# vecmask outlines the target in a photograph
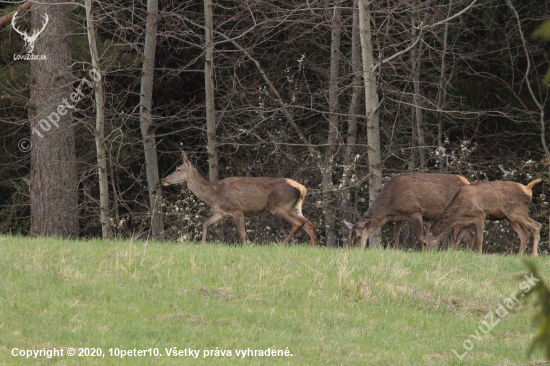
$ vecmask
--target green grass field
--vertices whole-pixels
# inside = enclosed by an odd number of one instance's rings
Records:
[[[486,334],[476,331],[490,311],[495,312],[504,299],[520,290],[521,277],[528,273],[519,256],[481,255],[469,252],[408,252],[389,250],[329,250],[304,246],[241,246],[158,243],[135,241],[71,241],[0,236],[0,364],[98,364],[147,365],[151,364],[358,365],[545,365],[539,352],[527,360],[526,351],[535,332],[531,324],[533,306],[523,301],[513,306],[507,315]],[[64,356],[29,358],[11,355],[22,350],[46,350],[55,348],[63,350]],[[288,351],[292,356],[235,356],[235,350],[268,350]],[[156,349],[161,356],[114,356],[118,351]],[[200,350],[199,357],[167,356],[167,349]],[[535,259],[542,274],[550,279],[549,257]],[[103,356],[78,357],[79,348],[100,348]],[[204,349],[221,351],[231,350],[232,356],[205,356]],[[66,356],[71,348],[76,348],[77,356]],[[468,347],[474,345],[466,355],[463,342]],[[464,357],[461,361],[452,349]]]

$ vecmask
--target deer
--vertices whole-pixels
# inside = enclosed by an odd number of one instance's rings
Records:
[[[424,221],[433,221],[459,189],[470,184],[466,178],[460,175],[429,173],[409,173],[392,177],[380,192],[365,214],[354,224],[344,220],[345,225],[351,230],[347,245],[351,247],[359,245],[364,249],[369,235],[389,221],[396,223],[394,230],[394,241],[396,248],[399,244],[399,233],[404,220],[410,220],[413,225],[417,239],[420,243],[423,251],[426,246],[424,232]]]
[[[163,185],[167,186],[186,182],[188,189],[202,201],[211,206],[215,214],[202,224],[202,244],[206,243],[207,230],[210,225],[226,219],[232,217],[237,225],[239,237],[242,244],[246,244],[245,216],[272,214],[289,221],[294,227],[284,240],[282,244],[286,246],[296,233],[302,228],[307,232],[311,239],[312,245],[316,247],[316,236],[317,228],[302,215],[302,205],[308,190],[302,185],[292,179],[264,177],[232,177],[213,182],[204,179],[198,171],[188,159],[183,151],[183,164],[162,180]]]
[[[32,35],[30,37],[24,30],[23,32],[18,29],[15,24],[17,20],[17,16],[18,12],[16,11],[13,16],[12,21],[12,26],[15,31],[22,36],[25,42],[25,48],[27,53],[32,53],[33,51],[36,40],[38,37],[44,30],[47,24],[48,24],[49,18],[47,14],[44,15],[45,21],[42,27],[39,31],[35,29]]]
[[[440,238],[447,232],[453,228],[461,229],[457,238],[458,242],[469,227],[475,225],[477,249],[481,254],[483,240],[485,220],[507,220],[511,226],[520,238],[519,254],[523,255],[530,235],[526,228],[532,231],[534,237],[532,255],[537,256],[540,237],[541,224],[531,219],[527,213],[531,202],[533,186],[539,183],[542,179],[536,179],[525,185],[515,182],[503,181],[478,182],[461,188],[438,216],[431,226],[432,235],[427,238],[428,250],[437,248]]]

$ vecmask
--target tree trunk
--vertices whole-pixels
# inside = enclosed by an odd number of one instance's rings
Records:
[[[111,239],[113,235],[110,216],[110,208],[107,167],[106,149],[104,144],[105,136],[105,121],[104,117],[105,101],[103,86],[99,64],[99,58],[97,50],[96,35],[93,18],[92,7],[92,0],[85,0],[87,27],[89,45],[93,69],[93,73],[98,80],[94,80],[96,115],[96,122],[95,137],[98,165],[98,171],[100,194],[100,219],[102,227],[102,235],[104,239]]]
[[[446,100],[446,57],[448,45],[448,34],[449,22],[446,22],[445,25],[443,37],[443,50],[441,56],[441,63],[440,82],[438,90],[437,103],[437,108],[439,111],[437,121],[437,144],[440,158],[438,162],[439,166],[439,171],[442,172],[445,170],[445,159],[443,155],[443,122],[444,114],[441,112],[444,107]],[[450,0],[447,18],[451,16],[453,1]]]
[[[541,140],[543,148],[546,158],[547,162],[550,164],[550,150],[546,142],[546,137],[545,118],[545,114],[544,109],[540,109],[540,119],[539,119],[541,134]],[[549,245],[550,247],[550,228],[549,231]],[[550,227],[550,216],[549,218],[549,229]],[[549,177],[550,175],[550,165],[549,167]]]
[[[212,0],[204,0],[205,30],[205,89],[207,132],[207,148],[209,164],[209,181],[217,181],[219,169],[216,136],[216,115],[214,93],[213,70],[213,51],[214,47],[213,38],[213,23]]]
[[[73,76],[71,68],[71,5],[59,5],[57,1],[45,0],[39,5],[32,6],[32,29],[41,29],[47,14],[49,22],[36,41],[33,54],[46,56],[46,60],[38,61],[31,61],[31,77],[29,117],[32,132],[31,173],[30,197],[31,201],[31,235],[66,237],[77,237],[79,233],[78,218],[78,177],[77,173],[72,114],[72,109],[62,106],[67,104],[72,91]]]
[[[161,188],[159,182],[159,178],[155,134],[152,118],[152,99],[154,72],[155,55],[157,32],[158,3],[157,0],[147,0],[147,12],[145,46],[143,52],[143,61],[140,96],[140,124],[144,147],[145,163],[150,202],[151,226],[151,232],[153,240],[160,240],[164,229],[161,202],[162,204]]]
[[[410,154],[410,158],[408,164],[409,164],[408,168],[410,172],[415,171],[417,164],[418,137],[417,132],[418,132],[416,124],[415,115],[415,108],[413,105],[411,108],[411,116],[413,116],[410,121],[411,127],[411,131]]]
[[[323,171],[322,176],[325,230],[326,234],[326,247],[333,247],[337,246],[335,223],[335,204],[332,173],[335,157],[339,126],[339,119],[337,114],[339,110],[338,95],[338,82],[339,72],[340,50],[341,20],[340,15],[341,13],[339,0],[336,0],[334,4],[333,15],[331,23],[331,57],[329,83],[329,120],[327,146]]]
[[[366,0],[358,0],[359,16],[359,22],[362,54],[363,74],[365,89],[365,98],[367,122],[367,141],[369,168],[369,204],[372,204],[375,199],[382,188],[382,174],[380,144],[380,132],[378,114],[378,110],[379,104],[378,100],[376,74],[373,72],[374,64],[374,57],[371,39],[371,34],[370,21],[371,23],[370,11]],[[382,247],[381,234],[381,230],[379,229],[369,236],[369,245],[372,247]]]
[[[539,111],[539,121],[541,132],[541,140],[546,158],[550,164],[550,150],[546,142],[545,119],[545,110],[546,106],[544,101],[538,99],[531,85],[530,79],[531,61],[531,55],[528,47],[526,38],[523,32],[520,17],[511,0],[506,0],[507,4],[513,12],[516,19],[519,33],[525,53],[527,64],[525,74],[525,82],[532,100]],[[549,231],[549,246],[550,244],[550,229]],[[549,219],[549,226],[550,224],[550,217]],[[550,168],[549,173],[550,175]]]
[[[416,126],[418,143],[418,153],[420,164],[420,171],[425,173],[426,169],[425,135],[425,132],[423,114],[423,109],[421,108],[422,100],[420,85],[421,61],[424,44],[421,39],[417,47],[414,47],[411,52],[411,63],[413,87],[413,100],[415,111]],[[416,36],[416,28],[415,30],[416,23],[413,17],[412,26],[413,31],[412,35],[414,39]]]
[[[351,222],[355,222],[355,211],[352,207],[351,202],[351,188],[349,187],[355,168],[355,157],[357,137],[357,118],[355,117],[359,112],[359,103],[362,89],[360,85],[361,79],[360,41],[358,19],[358,12],[354,9],[353,16],[353,20],[351,46],[351,66],[354,77],[352,83],[352,90],[351,99],[348,112],[350,116],[348,119],[348,127],[344,163],[344,169],[342,182],[345,189],[341,207],[342,214],[344,219]]]

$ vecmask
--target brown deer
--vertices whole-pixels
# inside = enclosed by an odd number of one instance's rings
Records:
[[[461,188],[434,221],[431,228],[432,234],[427,240],[429,250],[438,247],[440,237],[453,228],[461,229],[457,239],[459,241],[469,227],[475,224],[476,232],[477,249],[481,254],[485,220],[507,220],[520,237],[520,246],[519,253],[523,254],[526,248],[529,237],[529,233],[526,228],[532,231],[534,235],[532,255],[537,255],[540,236],[541,224],[531,219],[528,215],[528,211],[532,196],[532,187],[542,181],[536,178],[526,186],[519,183],[506,181],[479,182]]]
[[[179,166],[174,172],[162,180],[163,186],[187,182],[188,187],[198,198],[212,207],[215,213],[212,217],[203,223],[202,242],[206,242],[207,229],[210,225],[231,217],[235,220],[241,242],[246,243],[245,221],[243,216],[273,214],[286,220],[293,224],[293,228],[283,242],[284,246],[288,243],[299,229],[303,227],[310,237],[314,247],[316,243],[316,234],[317,228],[302,215],[302,204],[307,192],[305,187],[291,179],[260,177],[253,178],[245,177],[231,177],[215,182],[211,182],[204,179],[183,152],[183,165]]]
[[[352,230],[348,240],[348,246],[355,246],[359,244],[364,248],[369,235],[388,221],[396,222],[394,233],[394,241],[398,246],[399,230],[404,220],[410,220],[414,227],[417,239],[421,245],[421,249],[425,248],[423,220],[430,221],[434,220],[457,191],[464,186],[470,183],[464,176],[447,174],[413,173],[399,175],[391,178],[378,195],[365,214],[354,224],[344,221],[345,225]]]

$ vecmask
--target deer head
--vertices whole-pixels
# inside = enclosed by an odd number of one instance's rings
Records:
[[[173,184],[177,184],[186,182],[193,167],[191,163],[187,158],[184,152],[182,152],[183,164],[180,166],[172,173],[163,179],[162,178],[162,183],[165,187]]]
[[[30,54],[33,51],[35,42],[38,37],[44,30],[49,20],[49,18],[47,14],[44,15],[45,21],[42,27],[39,31],[35,29],[33,33],[30,37],[25,31],[23,32],[18,29],[15,24],[17,20],[18,13],[16,11],[12,19],[12,28],[18,33],[22,36],[25,42],[25,48],[26,52]]]
[[[374,230],[370,230],[372,219],[362,220],[354,224],[353,224],[344,220],[345,225],[351,230],[351,232],[348,238],[348,246],[352,247],[360,245],[363,247],[366,245],[366,242],[370,234]]]

